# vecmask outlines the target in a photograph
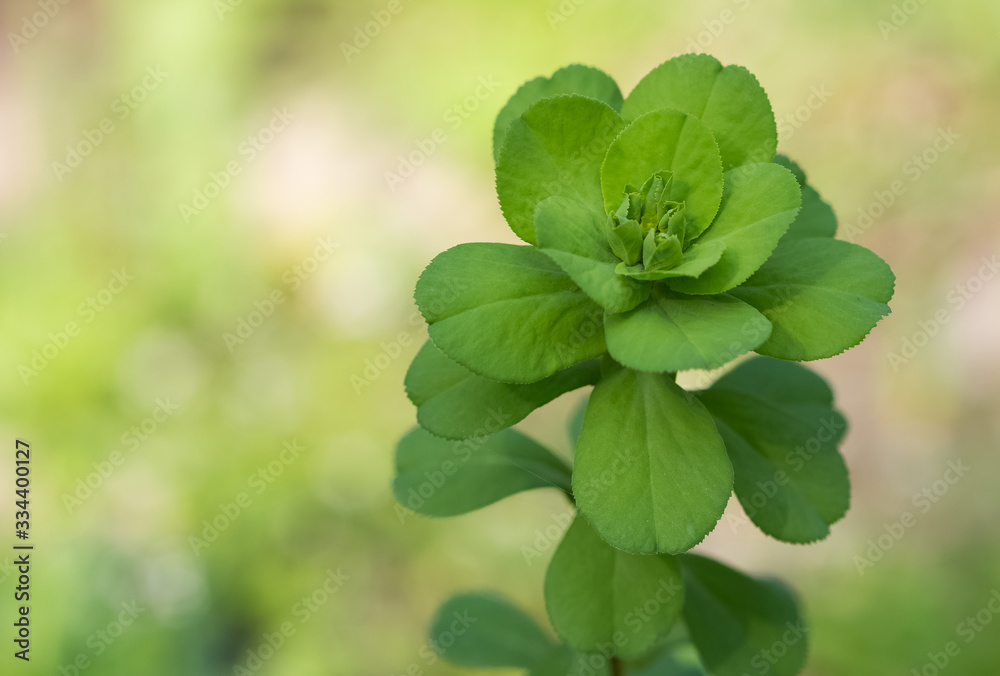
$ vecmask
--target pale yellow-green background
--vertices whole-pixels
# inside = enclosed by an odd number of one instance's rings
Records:
[[[499,588],[545,622],[540,590],[548,554],[526,565],[522,550],[567,510],[560,496],[541,491],[450,521],[397,517],[390,491],[394,442],[415,420],[401,385],[408,361],[426,334],[413,320],[412,287],[423,265],[441,249],[470,240],[510,240],[493,192],[490,134],[495,113],[521,82],[575,61],[603,67],[628,91],[646,71],[697,41],[725,62],[746,65],[764,85],[783,124],[781,148],[801,162],[840,216],[842,232],[897,178],[907,190],[856,239],[889,260],[898,277],[892,313],[861,347],[815,366],[832,381],[852,427],[844,447],[854,486],[852,509],[826,542],[806,548],[773,542],[742,521],[737,504],[702,548],[744,569],[787,577],[801,593],[813,628],[809,674],[816,676],[911,674],[952,639],[962,646],[947,674],[992,676],[1000,663],[1000,620],[967,644],[956,633],[959,623],[985,606],[1000,583],[998,526],[1000,279],[988,279],[961,309],[948,297],[999,250],[1000,5],[990,0],[929,0],[890,33],[893,3],[754,0],[671,3],[595,0],[559,2],[402,0],[402,11],[348,62],[341,47],[387,3],[246,0],[220,15],[210,0],[70,0],[16,53],[8,37],[0,47],[0,420],[3,541],[13,544],[12,451],[15,436],[32,441],[33,659],[29,668],[10,657],[13,577],[0,571],[1,673],[54,674],[82,653],[94,675],[223,675],[288,619],[297,631],[257,674],[304,676],[397,675],[414,665],[427,674],[465,673],[427,662],[421,652],[427,622],[439,602],[458,589]],[[859,576],[855,559],[958,459],[973,467],[872,567]],[[69,512],[63,500],[164,398],[179,406],[78,509]],[[569,395],[527,420],[523,427],[565,453],[564,418],[578,395]],[[253,502],[214,543],[194,555],[189,539],[243,490]],[[185,221],[178,206],[234,159],[243,170],[201,214]],[[53,164],[106,116],[116,126],[77,169],[59,178]],[[287,300],[232,353],[223,338],[276,288]],[[439,127],[447,138],[411,177],[391,191],[384,176]],[[304,624],[297,623],[294,606],[338,569],[350,579]],[[250,163],[238,150],[242,141],[268,123],[276,107],[295,117]],[[276,459],[286,439],[307,449],[258,496],[247,478]],[[339,247],[296,291],[282,278],[327,236]],[[135,600],[145,610],[100,656],[91,636],[115,621],[121,603]],[[81,330],[36,376],[22,377],[34,354],[74,320]],[[124,121],[111,108],[142,81],[149,67],[169,73]],[[124,267],[135,279],[95,317],[78,309]],[[888,357],[940,310],[947,321],[904,365]],[[906,163],[932,146],[942,127],[960,135],[916,180]],[[40,8],[36,2],[5,2],[0,13],[5,37]],[[500,84],[456,125],[445,113],[475,93],[480,77]],[[825,102],[806,109],[813,87],[829,93]],[[368,360],[383,367],[362,387]]]

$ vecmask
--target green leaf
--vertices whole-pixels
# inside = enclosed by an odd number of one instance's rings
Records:
[[[438,255],[419,278],[415,296],[419,307],[429,325],[429,334],[435,345],[448,356],[474,372],[493,380],[516,383],[532,383],[581,361],[601,355],[605,351],[602,308],[589,299],[549,257],[534,247],[491,243],[460,244]]]
[[[561,196],[579,201],[599,211],[604,211],[600,181],[600,168],[608,147],[625,125],[617,112],[602,102],[580,96],[558,96],[539,101],[510,124],[496,167],[497,191],[502,210],[514,234],[529,243],[535,243],[534,216],[537,205],[548,197]]]
[[[396,476],[392,489],[398,501],[411,510],[428,516],[445,517],[467,513],[491,504],[516,493],[530,489],[553,487],[568,493],[570,489],[570,469],[547,449],[515,430],[504,430],[494,435],[462,441],[444,440],[420,428],[415,428],[400,440],[396,453]]]
[[[607,309],[616,312],[632,309],[648,297],[650,285],[615,273],[615,269],[619,261],[611,249],[605,228],[607,216],[579,202],[560,197],[551,197],[538,204],[535,216],[536,237],[539,248],[562,268],[590,298]]]
[[[694,237],[708,227],[718,210],[723,189],[722,165],[715,140],[709,130],[694,117],[675,110],[661,110],[636,118],[608,148],[601,174],[605,210],[609,212],[618,208],[622,201],[626,186],[643,185],[654,173],[671,170],[673,177],[669,189],[669,201],[685,202],[685,214],[688,219],[690,236]]]
[[[742,392],[762,398],[787,408],[824,411],[834,408],[834,395],[828,383],[816,372],[800,364],[763,357],[754,357],[743,362],[717,380],[712,386]]]
[[[446,356],[428,340],[415,357],[406,375],[405,384],[408,396],[417,408],[417,419],[421,426],[435,435],[451,439],[462,439],[494,433],[519,422],[536,409],[548,403],[562,394],[587,385],[594,385],[600,377],[600,359],[594,359],[581,362],[534,383],[518,384],[503,383],[479,376]]]
[[[774,156],[773,162],[788,169],[792,172],[800,186],[803,186],[807,184],[805,172],[798,163],[792,160],[786,155],[780,153]]]
[[[835,237],[837,229],[837,219],[831,206],[823,200],[817,191],[808,185],[805,174],[799,165],[783,155],[776,155],[774,162],[789,169],[796,177],[802,191],[802,206],[797,216],[782,239],[781,242],[810,237]]]
[[[616,82],[608,75],[599,69],[574,63],[557,71],[550,78],[538,77],[522,85],[499,113],[495,123],[493,137],[493,152],[495,161],[499,160],[501,148],[510,124],[539,100],[556,96],[576,94],[598,100],[606,104],[616,111],[620,111],[623,101],[622,94]]]
[[[652,272],[644,270],[642,266],[627,267],[623,262],[616,267],[616,273],[640,280],[654,281],[672,278],[687,277],[696,278],[719,261],[725,248],[725,243],[721,241],[715,241],[699,247],[690,249],[684,253],[681,263],[671,269]]]
[[[628,671],[629,676],[707,676],[706,672],[701,665],[696,648],[690,642],[683,642],[669,645],[648,661],[644,660],[634,668]]]
[[[698,396],[713,415],[734,467],[736,494],[748,516],[764,532],[779,540],[794,543],[808,543],[823,539],[829,534],[829,526],[844,516],[850,504],[850,485],[846,466],[837,448],[846,428],[845,420],[832,406],[832,393],[821,377],[801,365],[762,357],[745,361]]]
[[[807,658],[807,628],[798,610],[794,596],[779,582],[754,579],[712,560],[688,553],[680,558],[685,577],[686,595],[684,618],[707,672],[716,676],[744,676],[749,673],[766,673],[772,676],[795,676],[803,669]]]
[[[732,467],[710,414],[695,397],[675,384],[669,377],[622,369],[606,375],[595,388],[589,402],[576,455],[572,484],[578,507],[602,538],[618,549],[637,554],[678,553],[698,544],[713,528],[725,509],[733,484]]]
[[[715,294],[724,292],[742,283],[767,260],[794,219],[801,204],[801,191],[791,171],[772,163],[745,165],[725,173],[725,188],[717,217],[705,233],[690,246],[695,249],[721,240],[725,245],[720,261],[696,279],[677,279],[670,282],[671,287],[681,292],[695,294]]]
[[[777,148],[777,128],[767,95],[754,76],[743,67],[732,65],[724,67],[713,57],[702,54],[689,54],[669,60],[646,75],[629,95],[622,109],[622,115],[628,122],[654,110],[673,108],[698,117],[715,135],[725,169],[749,163],[770,162]]]
[[[457,666],[487,668],[511,667],[518,668],[531,668],[543,661],[559,648],[529,615],[493,593],[466,593],[453,597],[441,606],[432,624],[430,635],[432,644],[445,660]]]
[[[651,372],[673,372],[689,369],[710,369],[718,367],[757,347],[767,339],[771,331],[770,324],[761,313],[749,305],[727,294],[712,296],[688,296],[657,289],[648,301],[631,311],[619,314],[607,314],[605,318],[605,333],[608,350],[615,360],[632,369]]]
[[[574,409],[567,423],[567,430],[570,442],[570,446],[574,453],[578,444],[579,438],[582,431],[584,418],[589,399],[589,394],[579,402],[579,403]]]
[[[610,661],[602,654],[588,654],[578,652],[567,646],[561,646],[528,672],[526,676],[610,676]]]
[[[665,638],[679,617],[683,604],[683,585],[680,568],[673,556],[639,556],[614,549],[601,539],[584,518],[577,516],[553,556],[545,577],[545,598],[550,620],[557,633],[570,645],[579,650],[595,652],[613,645],[618,655],[629,658],[641,655]]]
[[[788,360],[804,361],[831,357],[859,343],[890,310],[887,304],[893,295],[895,277],[887,264],[874,253],[858,245],[827,238],[811,238],[784,242],[756,273],[732,294],[757,308],[770,320],[774,328],[770,338],[756,350],[761,354]]]

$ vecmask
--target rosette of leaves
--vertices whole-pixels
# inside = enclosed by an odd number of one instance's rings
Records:
[[[783,658],[767,665],[771,674],[798,674],[806,655],[795,600],[781,585],[751,579],[710,560],[684,554],[715,528],[733,491],[751,520],[765,533],[789,544],[822,540],[849,507],[849,478],[838,447],[846,426],[823,379],[796,362],[831,357],[859,343],[888,311],[895,278],[883,260],[863,247],[837,239],[834,211],[808,183],[800,167],[777,153],[776,124],[767,96],[751,73],[704,55],[685,55],[658,66],[625,99],[611,77],[592,67],[572,66],[523,85],[499,113],[494,134],[497,194],[507,223],[525,245],[465,243],[437,255],[420,277],[415,296],[431,336],[407,373],[406,386],[420,424],[398,447],[396,493],[401,503],[420,514],[447,516],[464,513],[526,489],[553,487],[568,494],[579,512],[549,564],[545,588],[546,608],[562,643],[520,660],[479,666],[523,666],[533,674],[572,673],[575,655],[603,655],[613,671],[627,665],[631,673],[675,673],[655,665],[675,660],[674,647],[695,646],[703,673],[735,676],[761,667],[751,662],[776,641],[784,643]],[[573,465],[510,427],[563,393],[591,385],[594,390],[573,422]],[[676,384],[678,370],[719,368],[751,351],[761,355],[745,360],[705,390],[690,392]]]

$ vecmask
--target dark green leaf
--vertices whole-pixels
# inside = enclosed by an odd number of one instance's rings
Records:
[[[872,252],[858,245],[827,238],[811,238],[785,242],[749,280],[730,293],[760,310],[774,326],[770,339],[756,350],[762,354],[788,360],[806,361],[831,357],[859,343],[890,310],[887,304],[893,294],[895,277],[887,264]]]
[[[511,229],[526,242],[535,243],[534,216],[537,205],[548,197],[561,196],[581,202],[599,211],[604,211],[599,172],[608,147],[625,125],[615,110],[598,101],[580,96],[559,96],[540,101],[510,124],[496,168],[497,190],[501,207]]]
[[[428,340],[414,359],[406,375],[405,383],[408,396],[417,408],[417,417],[421,426],[435,435],[451,439],[462,439],[489,434],[511,426],[524,419],[528,414],[566,392],[596,383],[600,376],[600,360],[594,359],[579,363],[534,383],[520,385],[500,382],[479,376],[446,356]]]
[[[691,245],[691,250],[719,241],[725,242],[725,247],[720,260],[697,279],[676,279],[669,282],[671,287],[681,292],[693,294],[715,294],[724,292],[742,283],[767,260],[794,219],[801,204],[800,188],[791,172],[775,163],[745,165],[727,172],[721,206],[713,223],[704,234]]]
[[[566,642],[579,650],[595,652],[614,645],[616,654],[627,658],[642,655],[665,637],[678,619],[683,605],[683,585],[680,570],[675,558],[670,556],[641,556],[614,549],[598,536],[582,516],[577,516],[553,556],[545,578],[546,605],[552,625]]]
[[[837,449],[846,428],[845,420],[832,406],[832,395],[822,378],[801,365],[759,356],[745,362],[698,395],[713,415],[734,467],[736,494],[748,516],[763,531],[779,540],[795,543],[807,543],[825,538],[829,533],[829,527],[845,514],[850,502],[850,486],[846,466]]]
[[[689,222],[688,226],[692,238],[706,229],[719,209],[723,188],[722,166],[715,140],[709,130],[694,117],[675,110],[660,110],[640,117],[630,124],[610,146],[601,173],[605,210],[609,212],[618,208],[622,202],[626,186],[641,186],[657,172],[672,171],[673,179],[669,187],[668,200],[676,202],[685,202],[685,214]]]
[[[643,661],[627,671],[630,676],[707,676],[707,673],[701,665],[696,648],[689,642],[669,644],[651,659]]]
[[[539,204],[535,216],[536,237],[539,248],[562,268],[591,299],[613,312],[622,312],[633,308],[648,297],[650,285],[618,274],[615,269],[619,262],[608,242],[606,227],[606,215],[578,202],[560,197],[550,197]]]
[[[554,487],[568,493],[570,489],[570,470],[565,463],[539,444],[515,430],[507,429],[494,435],[461,441],[446,440],[435,436],[420,428],[414,428],[400,441],[396,453],[396,476],[393,487],[394,493],[400,503],[417,513],[438,517],[454,516],[476,510],[521,491],[538,488]]]
[[[604,353],[603,309],[588,298],[550,258],[534,247],[489,243],[470,243],[457,246],[438,255],[419,278],[415,294],[418,305],[429,325],[429,334],[435,345],[448,356],[478,374],[494,380],[517,383],[535,382],[577,363]]]
[[[783,155],[776,155],[774,162],[789,169],[796,177],[802,191],[802,206],[796,218],[792,223],[781,241],[811,237],[835,237],[837,229],[837,219],[831,206],[823,200],[817,191],[807,184],[805,175],[800,166]]]
[[[699,556],[689,554],[679,557],[685,576],[686,596],[684,617],[693,641],[708,672],[714,676],[744,676],[748,674],[768,674],[774,676],[794,676],[802,670],[807,658],[807,628],[790,591],[779,582],[754,579],[712,560]]]
[[[543,661],[559,648],[530,616],[500,597],[490,593],[466,593],[451,598],[440,608],[433,622],[430,633],[431,643],[445,660],[453,664],[466,667],[497,668],[502,667],[531,668]]]
[[[527,676],[610,676],[610,660],[602,654],[595,653],[591,654],[578,652],[567,646],[561,646],[527,673]]]
[[[511,123],[541,99],[562,95],[576,94],[601,101],[617,111],[621,109],[623,98],[619,87],[611,77],[599,69],[578,64],[574,64],[556,71],[550,78],[538,77],[522,85],[499,113],[494,126],[493,143],[494,160],[498,161],[503,141]]]
[[[788,156],[779,153],[774,157],[773,162],[788,169],[792,172],[800,186],[806,185],[806,176],[804,171],[798,163],[792,160]]]
[[[710,369],[718,367],[757,347],[767,339],[771,330],[770,323],[753,307],[727,294],[712,296],[692,296],[656,290],[650,299],[632,311],[619,314],[607,314],[605,318],[606,343],[611,356],[620,363],[636,370],[652,372],[673,372],[689,369]]]
[[[622,109],[622,116],[629,122],[648,112],[666,108],[673,108],[698,117],[715,135],[725,169],[749,163],[770,162],[777,146],[777,130],[772,110],[766,94],[754,76],[743,67],[733,65],[724,67],[713,57],[702,54],[689,54],[669,60],[644,77],[629,95]]]
[[[583,426],[583,421],[589,400],[589,394],[583,398],[573,411],[569,419],[567,426],[571,449],[575,452]]]
[[[733,485],[732,467],[710,414],[697,399],[666,376],[622,369],[608,374],[597,384],[590,398],[578,447],[573,475],[573,487],[578,507],[600,535],[612,546],[635,554],[676,553],[692,548],[712,530],[726,507]]]

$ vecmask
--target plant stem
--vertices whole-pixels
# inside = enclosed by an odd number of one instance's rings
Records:
[[[623,664],[618,657],[612,657],[610,661],[610,676],[624,676],[624,671]]]

